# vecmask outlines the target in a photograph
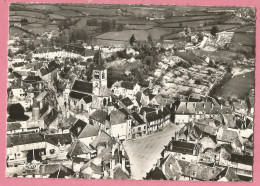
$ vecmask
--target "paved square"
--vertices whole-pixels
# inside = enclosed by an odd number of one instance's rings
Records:
[[[124,142],[124,147],[129,157],[131,168],[132,179],[136,179],[139,180],[146,176],[146,174],[153,166],[161,156],[161,153],[165,145],[170,141],[173,136],[174,138],[175,131],[179,130],[179,129],[183,126],[179,125],[170,124],[170,125],[166,127],[163,131],[153,134],[149,135],[149,136],[131,141],[131,140]]]

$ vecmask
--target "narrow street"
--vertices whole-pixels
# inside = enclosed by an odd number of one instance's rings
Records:
[[[171,139],[174,135],[175,131],[177,131],[184,125],[178,125],[170,124],[170,125],[163,130],[163,131],[149,135],[149,136],[138,139],[132,141],[130,140],[123,143],[124,147],[129,157],[130,162],[131,166],[132,179],[136,179],[139,180],[146,176],[146,173],[150,171],[150,170],[157,161],[161,157],[161,153],[164,147]]]

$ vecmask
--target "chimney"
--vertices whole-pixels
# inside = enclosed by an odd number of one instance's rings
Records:
[[[175,140],[178,141],[179,141],[179,131],[176,131],[175,136]]]
[[[221,103],[220,108],[222,111],[223,106]]]
[[[98,136],[100,136],[102,132],[100,128],[98,131]]]
[[[143,115],[143,120],[146,121],[146,112],[144,110]]]
[[[113,179],[114,179],[114,172],[111,168],[110,173],[110,178]]]
[[[123,156],[122,161],[122,167],[121,167],[124,172],[126,172],[125,159]]]
[[[112,158],[110,160],[110,168],[112,171],[115,167],[115,160],[116,159]]]
[[[214,104],[212,102],[211,107],[212,111],[213,110]]]
[[[159,111],[159,108],[156,108],[156,112],[158,115]]]
[[[206,106],[205,102],[204,104],[203,102],[203,108],[207,107]]]

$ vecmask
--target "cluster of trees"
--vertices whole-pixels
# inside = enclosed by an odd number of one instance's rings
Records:
[[[12,104],[8,106],[7,110],[9,115],[8,120],[11,121],[25,121],[29,119],[29,117],[23,113],[25,113],[25,110],[23,106],[19,103],[15,104]]]
[[[23,23],[27,23],[28,22],[27,18],[21,18],[20,22]]]
[[[98,22],[97,19],[93,18],[94,19],[90,19],[86,21],[86,25],[89,26],[98,26]]]

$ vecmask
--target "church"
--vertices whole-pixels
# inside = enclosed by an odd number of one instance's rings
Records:
[[[71,111],[84,112],[85,112],[89,115],[92,113],[96,110],[101,109],[106,109],[106,108],[111,101],[111,94],[108,88],[107,87],[107,69],[105,68],[103,63],[101,59],[101,53],[99,56],[98,62],[94,67],[92,75],[92,79],[91,82],[76,79],[73,84],[70,91],[69,96],[68,103],[66,104]]]

